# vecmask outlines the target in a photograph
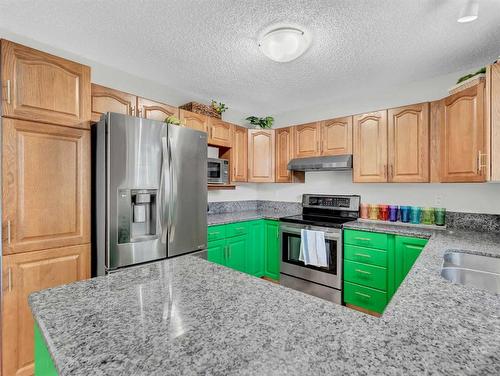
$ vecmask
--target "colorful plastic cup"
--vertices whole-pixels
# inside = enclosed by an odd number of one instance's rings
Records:
[[[389,221],[394,222],[396,222],[398,219],[398,206],[396,205],[390,205],[389,208]]]
[[[379,211],[379,206],[377,205],[369,205],[369,219],[377,220],[378,219]]]
[[[407,223],[410,222],[410,207],[408,206],[400,206],[400,218],[401,222]]]
[[[445,225],[446,217],[446,209],[444,208],[434,208],[434,215],[435,221],[434,219],[435,224],[439,226],[443,226]]]
[[[379,220],[386,221],[388,221],[389,217],[389,206],[387,205],[379,205],[379,214],[378,216]]]
[[[434,224],[434,208],[426,207],[427,208],[423,208],[421,216],[421,221],[423,224],[430,225]]]
[[[369,215],[368,214],[369,209],[368,211],[368,207],[369,208],[368,204],[366,204],[362,203],[360,206],[360,217],[363,219],[368,219]]]
[[[410,209],[410,222],[413,224],[418,224],[420,223],[421,215],[421,208],[416,206],[411,206]]]

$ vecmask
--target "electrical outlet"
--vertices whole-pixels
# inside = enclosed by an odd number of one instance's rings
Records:
[[[438,207],[442,207],[442,206],[444,199],[444,195],[442,193],[438,193],[435,197],[435,206]]]

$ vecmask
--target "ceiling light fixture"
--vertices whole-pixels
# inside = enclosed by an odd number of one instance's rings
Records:
[[[258,40],[258,45],[263,54],[272,60],[278,62],[289,62],[298,58],[306,51],[310,44],[311,39],[308,33],[295,27],[278,27],[264,33]]]
[[[471,22],[477,19],[478,17],[479,4],[479,0],[468,0],[467,2],[461,10],[457,21],[460,23],[466,23]]]

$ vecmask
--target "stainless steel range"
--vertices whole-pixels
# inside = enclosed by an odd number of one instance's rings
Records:
[[[281,260],[281,271],[280,280],[282,285],[337,303],[341,304],[343,247],[342,242],[342,224],[357,219],[359,215],[360,196],[332,195],[318,195],[304,194],[302,200],[302,214],[294,216],[280,218]],[[301,234],[301,229],[320,231],[324,232],[326,250],[327,254],[328,266],[324,267],[319,267],[311,265],[306,265],[300,260]]]

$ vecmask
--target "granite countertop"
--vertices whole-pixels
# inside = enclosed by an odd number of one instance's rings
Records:
[[[440,233],[446,231],[438,227],[434,229],[426,227],[415,225],[393,224],[385,222],[367,222],[357,220],[359,221],[353,221],[343,224],[343,229],[352,229],[373,232],[381,232],[391,234],[423,238],[430,238],[434,234]]]
[[[470,287],[450,283],[439,276],[443,253],[452,248],[500,257],[500,234],[468,232],[436,231],[381,317],[377,318],[190,256],[185,256],[141,266],[108,276],[75,283],[35,293],[30,296],[31,307],[60,375],[84,375],[229,374],[302,375],[307,374],[412,375],[432,374],[461,375],[500,375],[500,296]]]
[[[225,224],[252,220],[265,219],[274,219],[276,220],[282,217],[300,214],[300,211],[292,209],[288,209],[284,208],[279,210],[249,210],[216,214],[207,214],[207,221],[209,226],[212,225]]]

